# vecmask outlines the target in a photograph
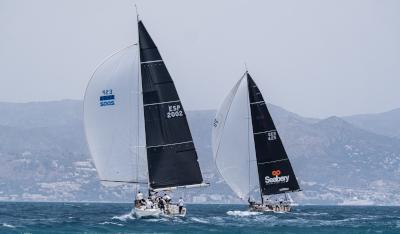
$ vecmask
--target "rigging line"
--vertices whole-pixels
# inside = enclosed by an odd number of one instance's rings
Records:
[[[137,23],[139,21],[139,17],[138,8],[136,4],[136,2],[134,5],[136,13],[137,19]]]
[[[249,94],[248,81],[247,82],[247,88],[246,86],[247,94],[247,114],[247,122],[248,130],[247,128],[248,152],[248,192],[249,190],[248,195],[250,199],[250,192],[251,188],[250,181],[251,183],[250,174],[250,167],[251,169],[250,162],[250,157],[251,159],[250,152],[250,118],[252,118],[250,111],[250,98]],[[247,66],[246,68],[246,74],[247,72]]]
[[[137,69],[137,115],[137,146],[141,145],[140,144],[140,97],[142,94],[140,86],[141,86],[141,76],[140,72],[141,68],[140,61],[140,53],[139,36],[139,32],[138,30],[137,38],[137,42],[139,46],[137,54],[138,58]],[[140,149],[141,148],[137,147],[136,154],[136,180],[139,180],[139,159]],[[136,23],[138,26],[139,20],[139,16],[137,6],[135,3],[135,8],[137,17],[137,21]],[[140,185],[134,187],[136,187],[136,193],[138,192],[137,190]]]

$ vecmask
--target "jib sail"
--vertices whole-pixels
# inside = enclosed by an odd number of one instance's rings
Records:
[[[138,80],[138,45],[132,45],[117,53],[112,56],[99,66],[94,73],[86,89],[84,100],[84,123],[86,136],[91,154],[98,173],[101,180],[105,182],[140,183],[147,183],[147,160],[145,148],[144,120],[143,115],[143,107]]]

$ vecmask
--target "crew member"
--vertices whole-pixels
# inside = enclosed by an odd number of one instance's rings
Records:
[[[137,194],[136,193],[135,205],[136,207],[140,207],[141,204],[143,199],[143,195],[139,190]]]
[[[250,196],[248,199],[249,206],[250,208],[254,206],[255,204],[255,202],[251,200]]]
[[[184,202],[181,196],[178,201],[179,213],[180,214],[182,213],[183,205],[184,207]]]
[[[158,205],[160,209],[164,214],[165,212],[165,203],[166,203],[164,199],[162,198],[160,198],[159,201]]]
[[[163,197],[163,199],[166,201],[164,202],[170,203],[171,199],[171,197],[165,193]]]
[[[146,199],[146,208],[148,209],[152,209],[153,207],[153,203],[150,199]]]

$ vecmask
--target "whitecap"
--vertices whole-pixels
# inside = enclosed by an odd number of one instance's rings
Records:
[[[293,212],[291,213],[295,215],[306,216],[322,216],[329,215],[328,213],[324,212],[318,213],[320,212]]]
[[[143,219],[142,220],[146,222],[162,222],[171,221],[171,219],[160,216],[161,217],[157,217],[159,218],[154,217]]]
[[[111,217],[113,218],[111,219],[118,220],[125,222],[128,220],[132,220],[135,219],[134,214],[135,213],[131,212],[130,213],[118,216]]]
[[[106,221],[98,224],[103,225],[111,225],[109,224],[114,225],[123,226],[123,225],[119,223],[109,222]]]
[[[3,223],[2,226],[4,227],[11,228],[15,228],[15,226],[5,223]]]
[[[189,220],[191,220],[198,223],[206,224],[210,223],[208,220],[200,218],[193,217]]]
[[[236,216],[243,217],[257,215],[263,214],[261,212],[245,211],[229,211],[228,210],[227,215]]]

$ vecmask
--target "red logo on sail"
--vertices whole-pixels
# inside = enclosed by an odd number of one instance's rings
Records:
[[[273,170],[272,173],[272,175],[277,177],[277,176],[281,175],[281,171],[279,170]]]

